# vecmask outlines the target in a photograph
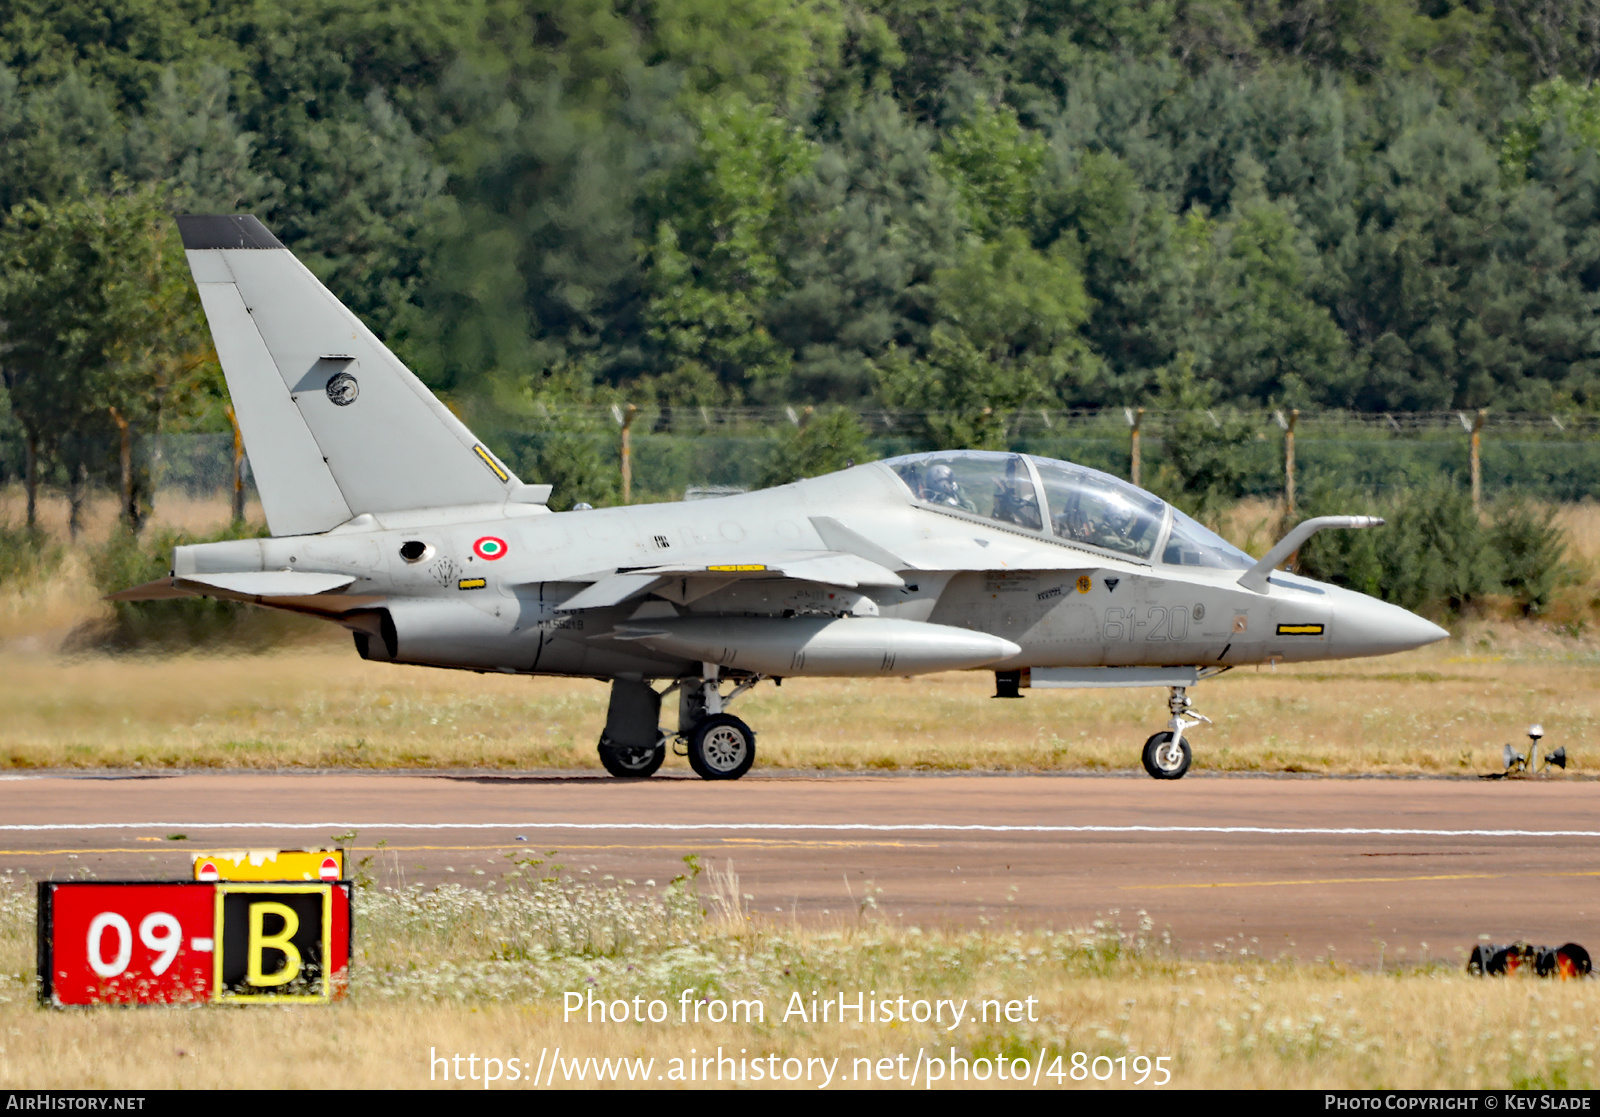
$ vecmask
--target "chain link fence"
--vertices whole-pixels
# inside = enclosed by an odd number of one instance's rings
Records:
[[[739,408],[641,407],[629,422],[633,499],[637,502],[720,494],[759,486],[778,450],[795,438],[814,416],[802,407]],[[1384,492],[1447,480],[1467,489],[1470,471],[1470,429],[1478,415],[1468,412],[1365,414],[1301,413],[1294,424],[1297,482],[1302,493],[1325,484]],[[1481,476],[1484,499],[1512,495],[1562,503],[1600,497],[1600,417],[1488,412],[1481,420]],[[1196,413],[1050,410],[1032,409],[985,417],[997,446],[1086,465],[1122,477],[1130,477],[1134,419],[1139,424],[1142,484],[1151,485],[1168,463],[1168,442],[1181,419],[1193,426]],[[530,482],[544,481],[541,464],[584,458],[590,480],[568,483],[598,491],[570,493],[571,500],[615,500],[625,414],[620,408],[546,408],[522,428],[478,431],[489,445]],[[138,463],[160,502],[163,492],[226,502],[234,484],[232,433],[169,433],[137,442]],[[1220,411],[1205,413],[1218,427],[1245,425],[1251,436],[1236,448],[1245,495],[1275,498],[1283,492],[1287,413]],[[875,409],[855,412],[862,434],[862,461],[937,448],[929,433],[945,415]],[[95,485],[115,486],[117,446],[74,446],[74,456],[99,465],[88,474]],[[22,482],[23,448],[14,433],[0,434],[0,486]],[[42,479],[58,491],[69,478],[59,466]],[[248,463],[244,483],[254,496]]]

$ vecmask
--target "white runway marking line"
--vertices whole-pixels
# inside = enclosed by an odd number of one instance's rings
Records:
[[[1078,825],[1022,825],[922,823],[891,824],[835,823],[740,823],[524,822],[425,823],[358,821],[297,822],[279,821],[245,822],[168,821],[112,823],[2,824],[0,832],[43,832],[109,830],[134,831],[162,829],[222,830],[227,829],[294,830],[538,830],[689,832],[824,832],[925,833],[1250,834],[1292,836],[1494,837],[1539,837],[1600,838],[1600,831],[1578,830],[1367,828],[1307,828],[1236,826]]]

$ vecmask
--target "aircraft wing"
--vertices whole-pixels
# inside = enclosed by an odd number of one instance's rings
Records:
[[[737,579],[787,579],[850,588],[865,586],[903,587],[904,581],[895,571],[861,556],[844,552],[812,550],[774,553],[765,555],[737,554],[713,556],[709,561],[665,564],[652,567],[621,570],[599,579],[555,609],[566,612],[613,606],[678,581],[695,584],[695,589],[679,596],[698,597]]]

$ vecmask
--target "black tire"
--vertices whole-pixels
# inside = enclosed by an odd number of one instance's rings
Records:
[[[1589,976],[1592,969],[1591,959],[1585,948],[1575,943],[1568,943],[1563,946],[1541,950],[1536,960],[1536,972],[1538,976],[1565,979]]]
[[[1180,738],[1177,745],[1181,757],[1176,760],[1170,756],[1170,743],[1174,734],[1170,731],[1162,731],[1151,736],[1145,743],[1141,758],[1144,769],[1152,778],[1164,780],[1181,779],[1189,769],[1191,762],[1191,751],[1186,740]]]
[[[690,732],[688,744],[688,760],[695,773],[705,780],[732,780],[742,777],[752,766],[755,754],[755,734],[746,723],[728,714],[717,714],[698,722]]]
[[[651,776],[661,767],[666,755],[665,737],[662,733],[655,748],[612,745],[603,738],[597,748],[602,765],[611,776],[622,778],[641,778]]]

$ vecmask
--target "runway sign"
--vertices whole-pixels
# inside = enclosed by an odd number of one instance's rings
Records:
[[[351,951],[350,883],[98,882],[41,882],[38,886],[37,943],[40,1002],[56,1006],[209,1002],[325,1002],[345,995]]]
[[[238,850],[193,855],[193,879],[199,881],[289,881],[334,882],[344,878],[345,855],[342,849],[317,850]]]

